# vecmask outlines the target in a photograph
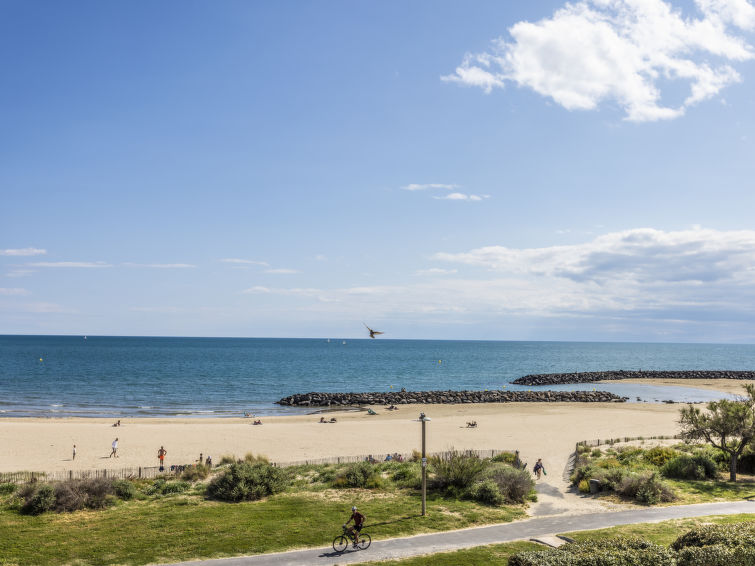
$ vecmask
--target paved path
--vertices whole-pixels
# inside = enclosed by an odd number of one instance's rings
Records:
[[[755,501],[730,502],[637,509],[614,512],[603,512],[566,516],[540,517],[510,523],[402,538],[374,541],[367,551],[348,551],[341,554],[335,553],[331,547],[243,557],[200,561],[185,562],[173,566],[256,566],[260,565],[281,566],[295,565],[300,566],[327,566],[401,558],[524,539],[556,533],[604,528],[619,525],[651,522],[711,515],[719,515],[743,513],[755,513]],[[366,525],[365,532],[370,532]]]

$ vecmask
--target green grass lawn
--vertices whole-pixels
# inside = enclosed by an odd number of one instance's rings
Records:
[[[695,527],[705,523],[726,524],[755,521],[755,514],[737,514],[733,515],[710,516],[687,519],[674,520],[657,523],[647,523],[632,525],[626,525],[599,530],[564,533],[565,535],[578,541],[611,539],[620,536],[633,536],[640,537],[654,543],[664,545],[670,545],[677,537]]]
[[[329,545],[349,516],[351,504],[356,504],[366,516],[365,530],[378,539],[510,521],[525,514],[522,507],[486,507],[473,502],[430,496],[428,500],[428,517],[419,516],[420,500],[417,495],[402,490],[373,492],[359,489],[346,489],[280,494],[261,501],[234,504],[209,501],[197,495],[179,495],[124,502],[106,510],[26,516],[6,507],[0,510],[0,557],[8,564],[43,566],[75,563],[80,566],[91,564],[138,564],[250,554]]]
[[[706,523],[724,524],[755,521],[755,514],[738,514],[740,515],[714,516],[632,525],[628,525],[598,530],[569,533],[565,535],[579,541],[614,539],[619,536],[634,536],[646,539],[657,544],[669,545],[679,536],[698,525]],[[372,562],[367,564],[374,566],[479,566],[493,564],[506,565],[510,556],[518,552],[545,549],[542,545],[524,541],[485,546],[462,550],[421,556],[399,560]]]
[[[755,477],[740,474],[736,483],[721,480],[715,481],[676,480],[672,479],[667,480],[680,498],[673,504],[686,504],[749,499],[755,498]]]

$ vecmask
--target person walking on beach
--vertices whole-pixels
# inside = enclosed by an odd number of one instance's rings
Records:
[[[110,457],[118,457],[117,453],[118,445],[118,438],[116,438],[112,443],[112,450],[109,456]]]
[[[542,463],[542,459],[538,459],[533,469],[534,472],[538,480],[541,479],[541,475],[546,473],[544,467]]]
[[[158,451],[159,467],[159,471],[164,471],[164,459],[167,452],[162,445]]]
[[[76,454],[76,446],[74,443],[72,451],[72,460],[75,460]]]

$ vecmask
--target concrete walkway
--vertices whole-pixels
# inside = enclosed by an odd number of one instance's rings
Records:
[[[299,565],[326,566],[402,558],[524,539],[551,534],[583,530],[590,530],[628,524],[643,523],[703,516],[745,513],[755,513],[755,500],[717,503],[637,509],[613,512],[602,512],[565,516],[538,517],[527,520],[490,526],[376,541],[366,551],[348,550],[341,554],[335,553],[331,547],[233,558],[186,562],[174,566],[250,566],[267,565],[276,566]],[[369,526],[365,525],[365,532],[369,532]],[[334,527],[334,537],[337,531]]]

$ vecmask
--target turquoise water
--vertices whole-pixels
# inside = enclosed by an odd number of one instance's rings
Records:
[[[260,414],[278,414],[298,411],[273,405],[274,401],[291,394],[313,391],[376,391],[405,388],[409,390],[518,388],[508,383],[526,374],[621,369],[714,369],[751,370],[755,368],[755,345],[448,341],[397,340],[168,338],[40,336],[0,336],[0,416],[240,416],[245,410]],[[598,388],[641,400],[706,401],[720,396],[714,392],[685,388],[670,388],[621,383],[601,384]],[[563,390],[592,389],[594,384],[549,387]]]

